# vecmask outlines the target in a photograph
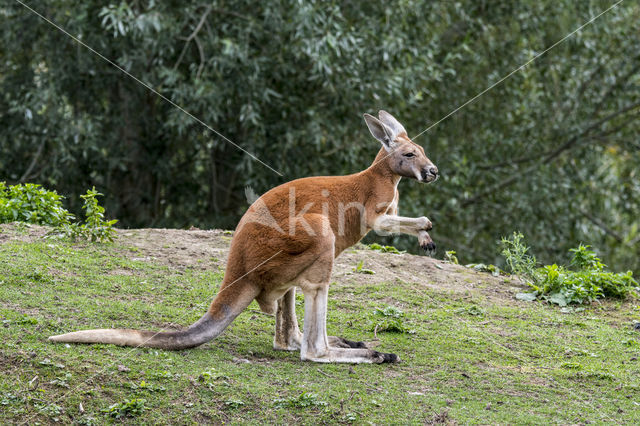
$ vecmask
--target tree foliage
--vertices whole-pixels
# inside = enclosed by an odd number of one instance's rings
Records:
[[[249,185],[259,192],[301,176],[352,173],[369,165],[379,148],[362,123],[361,114],[383,108],[397,115],[414,136],[613,4],[613,0],[438,1],[348,2],[292,1],[124,1],[112,3],[32,0],[27,4],[281,173],[281,177],[17,3],[7,2],[0,6],[0,178],[10,183],[36,182],[70,195],[94,185],[106,194],[106,210],[127,226],[202,226],[233,227],[247,206],[243,189]],[[639,3],[624,2],[416,139],[443,173],[433,187],[401,182],[401,215],[427,214],[434,223],[434,238],[463,258],[496,262],[495,240],[517,229],[528,235],[540,260],[548,263],[582,241],[601,247],[607,263],[618,268],[638,268],[640,234],[637,217],[640,201],[639,164],[640,54]],[[416,245],[409,238],[392,242],[404,248]],[[81,200],[69,199],[71,211],[80,212]]]

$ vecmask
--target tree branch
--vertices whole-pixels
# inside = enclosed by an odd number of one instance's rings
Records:
[[[190,35],[185,40],[185,44],[173,68],[175,70],[181,63],[191,41],[195,41],[200,53],[201,63],[198,69],[198,75],[199,75],[203,66],[203,52],[200,44],[196,37],[202,28],[206,21],[206,19],[211,12],[230,15],[241,19],[250,21],[251,19],[248,17],[239,13],[216,8],[214,9],[212,5],[208,5],[200,19],[196,27]]]
[[[617,233],[596,217],[591,214],[583,209],[579,209],[579,212],[592,223],[609,235],[615,239],[620,243],[623,243],[624,239]]]
[[[18,181],[19,183],[23,183],[28,177],[37,163],[46,142],[46,140],[43,140],[39,146],[29,166],[22,176],[20,178]]]
[[[196,75],[196,79],[197,81],[200,77],[205,65],[206,61],[203,48],[200,42],[198,37],[194,37],[194,41],[198,49],[200,57],[200,63],[197,70]]]
[[[175,71],[183,59],[187,49],[191,41],[196,37],[198,33],[201,29],[204,24],[207,17],[213,9],[213,8],[210,4],[205,10],[198,23],[196,27],[193,31],[187,38],[179,57],[173,68]]]
[[[598,102],[594,108],[593,116],[595,116],[601,109],[604,104],[614,92],[617,89],[624,87],[628,80],[640,71],[640,62],[633,67],[625,74],[619,78],[611,85]],[[640,56],[636,56],[631,62],[636,62],[640,60]]]
[[[638,102],[622,109],[605,117],[587,128],[578,134],[578,135],[571,138],[564,144],[555,150],[543,152],[535,156],[520,157],[513,160],[490,164],[477,166],[481,170],[494,169],[508,166],[512,166],[523,163],[527,163],[543,157],[545,157],[547,160],[556,156],[561,152],[569,148],[584,136],[591,131],[608,121],[634,109],[640,107],[640,102]],[[624,126],[617,126],[615,131],[619,130]],[[605,132],[604,135],[612,133],[613,131]]]
[[[561,153],[566,150],[567,150],[577,143],[582,137],[586,135],[593,130],[599,127],[603,124],[621,115],[640,107],[640,102],[636,103],[628,106],[605,117],[593,124],[588,127],[576,136],[571,138],[564,144],[555,150],[550,152],[544,156],[544,161],[549,161],[557,157]]]
[[[566,142],[554,150],[540,156],[542,163],[550,162],[556,159],[560,154],[574,146],[582,137],[603,124],[625,113],[640,107],[640,101],[626,107],[599,120],[586,128],[577,135],[572,137]],[[485,196],[499,189],[509,186],[518,180],[523,176],[533,172],[538,166],[538,162],[522,172],[514,174],[504,180],[473,196],[462,201],[461,205],[465,207],[476,202]]]
[[[249,21],[251,21],[251,18],[249,17],[233,11],[225,10],[217,8],[212,10],[215,12],[221,14],[225,14],[233,16],[237,18]]]

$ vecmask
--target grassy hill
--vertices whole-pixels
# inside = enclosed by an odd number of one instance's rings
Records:
[[[290,423],[423,424],[640,423],[640,331],[634,330],[634,321],[640,320],[640,307],[637,301],[595,303],[581,310],[563,313],[556,307],[537,302],[520,302],[513,296],[523,288],[515,278],[494,276],[422,256],[383,253],[360,246],[338,257],[330,293],[328,327],[330,334],[370,342],[379,351],[398,353],[403,362],[391,365],[323,365],[299,361],[299,354],[272,350],[274,318],[260,312],[255,302],[216,340],[195,349],[176,352],[97,345],[49,344],[46,336],[87,328],[124,327],[160,330],[179,328],[199,319],[221,283],[231,233],[224,231],[188,231],[153,229],[119,230],[114,244],[73,243],[42,238],[48,229],[42,227],[11,224],[0,226],[0,410],[0,423],[63,423],[98,424],[116,420],[131,423]],[[303,303],[298,295],[298,316],[302,319]],[[383,331],[390,324],[406,332]],[[397,317],[375,314],[377,308]]]

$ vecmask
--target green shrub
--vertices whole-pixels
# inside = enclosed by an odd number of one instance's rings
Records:
[[[524,242],[522,234],[515,232],[511,238],[501,240],[502,252],[511,271],[524,277],[527,282],[534,292],[530,293],[518,294],[518,298],[524,300],[533,300],[540,298],[562,306],[574,303],[578,304],[589,303],[598,299],[607,297],[625,299],[638,285],[637,281],[633,278],[631,270],[624,273],[614,273],[606,270],[606,266],[589,245],[580,244],[577,248],[570,249],[572,257],[569,267],[565,267],[554,264],[536,268],[535,257],[527,253],[529,249]]]
[[[112,241],[115,234],[113,226],[117,221],[116,219],[108,221],[104,220],[104,208],[98,204],[97,197],[104,195],[96,191],[95,186],[91,190],[87,190],[86,194],[80,196],[84,201],[83,208],[86,216],[85,223],[81,224],[80,223],[64,224],[55,229],[57,233],[71,238],[80,238],[87,239],[93,242],[97,241],[99,242]]]
[[[580,244],[577,248],[573,248],[569,250],[573,255],[570,265],[578,270],[588,270],[601,271],[605,269],[606,267],[597,256],[595,252],[588,249],[592,246]]]
[[[529,282],[535,282],[536,274],[536,264],[537,262],[535,256],[529,254],[529,248],[524,242],[524,236],[519,232],[514,232],[510,238],[502,238],[500,242],[501,254],[505,258],[509,271],[510,272],[519,275]]]
[[[610,297],[623,299],[629,296],[634,289],[638,289],[638,282],[633,277],[632,271],[628,271],[625,273],[616,273],[606,272],[598,274],[593,274],[596,278],[593,278],[602,289],[603,293],[606,297]]]
[[[563,306],[572,303],[588,303],[604,296],[602,288],[598,286],[592,278],[592,271],[583,271],[575,272],[554,264],[545,266],[539,270],[539,275],[541,276],[540,283],[531,285],[533,289],[553,303]]]
[[[75,218],[72,214],[62,207],[62,201],[63,197],[54,191],[46,190],[39,185],[30,183],[7,186],[5,182],[0,182],[0,224],[15,221],[55,227],[54,230],[49,234],[74,238],[83,238],[93,241],[112,241],[115,233],[113,226],[118,220],[104,220],[104,208],[98,204],[97,197],[102,195],[93,188],[80,197],[85,201],[83,207],[86,216],[85,223],[70,222]]]
[[[54,191],[46,190],[39,185],[30,183],[7,186],[5,182],[0,182],[0,223],[4,223],[16,221],[36,224],[41,225],[58,226],[70,223],[74,216],[62,207],[62,199],[65,198]]]

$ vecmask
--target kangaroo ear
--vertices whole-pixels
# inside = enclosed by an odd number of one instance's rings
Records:
[[[378,114],[381,121],[392,129],[395,135],[403,134],[408,135],[402,124],[395,118],[390,114],[384,110],[380,110]]]
[[[373,116],[365,113],[364,115],[364,119],[366,123],[369,130],[374,137],[381,142],[384,148],[388,151],[392,150],[394,145],[395,134],[392,128],[391,128]]]

